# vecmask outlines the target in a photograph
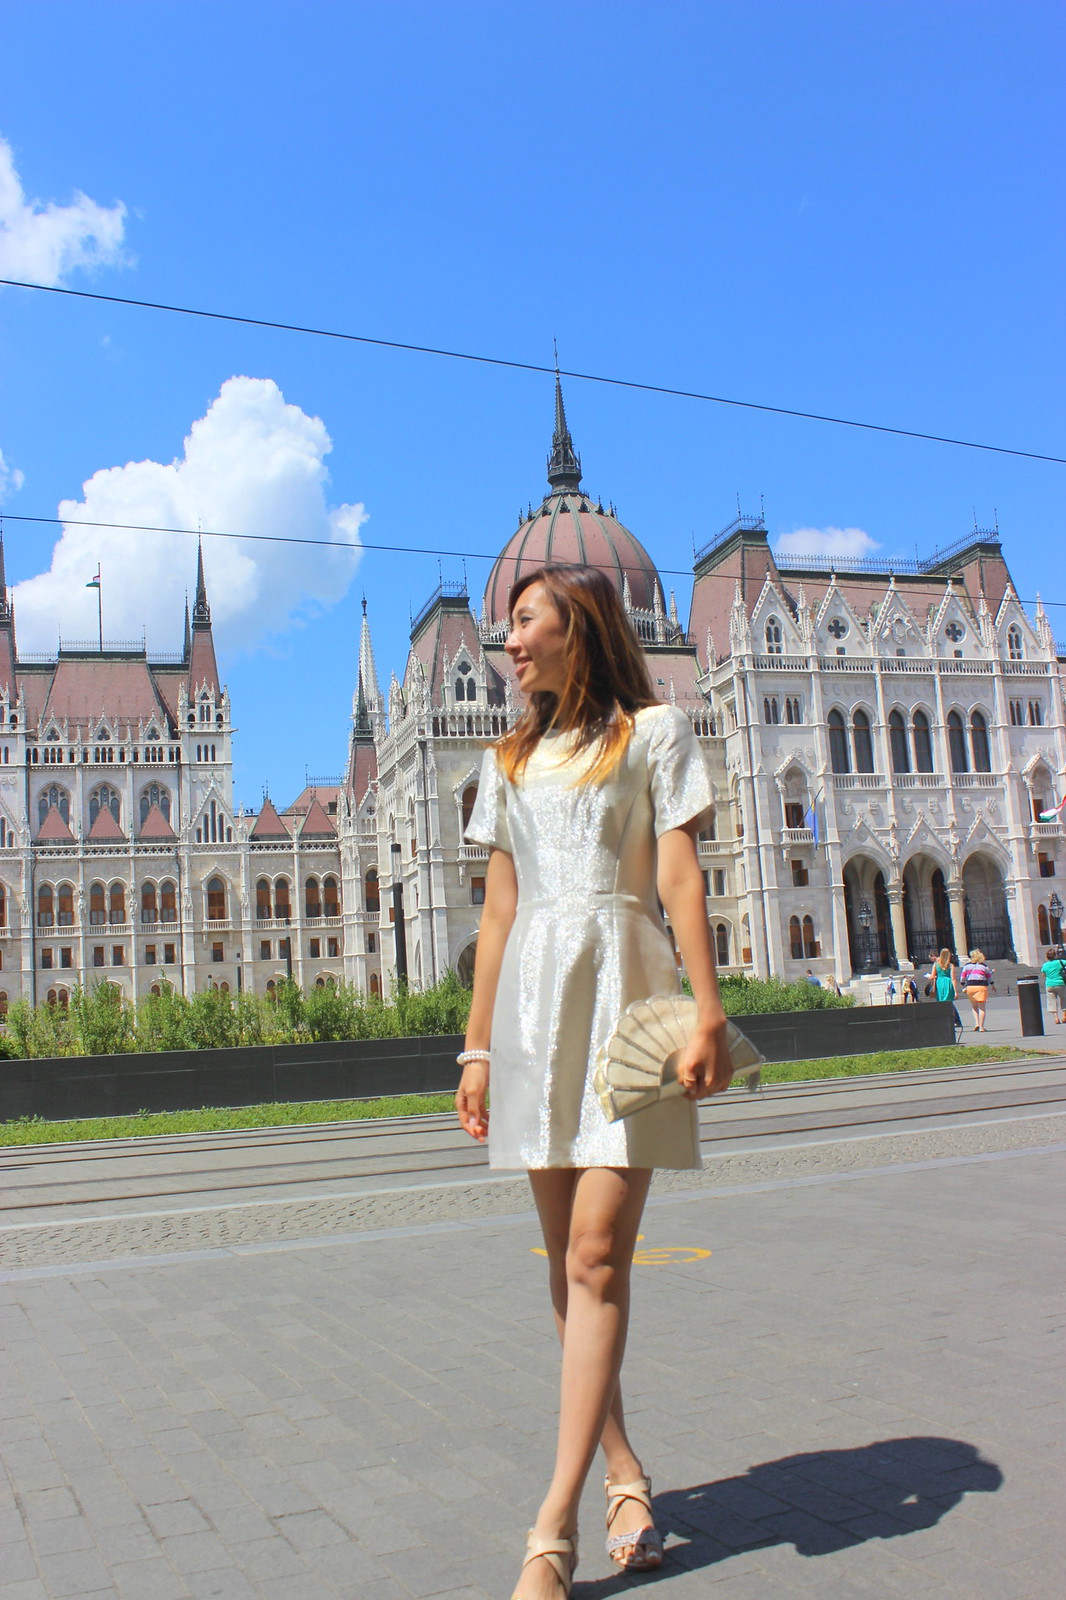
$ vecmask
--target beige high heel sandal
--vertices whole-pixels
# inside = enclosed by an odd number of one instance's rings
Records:
[[[621,1570],[635,1572],[652,1570],[661,1565],[663,1557],[662,1535],[654,1524],[650,1479],[645,1476],[631,1483],[612,1485],[609,1478],[604,1479],[607,1502],[606,1522],[608,1533],[606,1548],[608,1555]],[[649,1517],[648,1524],[636,1530],[612,1535],[611,1529],[621,1504],[628,1499],[643,1505]],[[629,1555],[621,1554],[628,1545],[633,1548]]]
[[[532,1530],[527,1537],[526,1555],[522,1567],[522,1573],[535,1559],[544,1559],[551,1565],[562,1586],[564,1595],[568,1597],[571,1592],[578,1559],[578,1537],[576,1533],[571,1537],[541,1538]],[[512,1600],[522,1600],[520,1572],[519,1586],[512,1595]]]

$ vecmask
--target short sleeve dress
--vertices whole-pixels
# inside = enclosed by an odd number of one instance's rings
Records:
[[[492,1022],[489,1153],[491,1167],[510,1169],[617,1167],[700,1168],[696,1106],[679,1096],[613,1124],[606,1119],[591,1083],[597,1055],[626,1005],[653,995],[679,991],[678,971],[656,894],[656,840],[666,831],[709,816],[713,800],[705,761],[685,713],[660,705],[639,711],[625,757],[605,782],[580,783],[591,754],[566,761],[571,735],[550,733],[540,741],[517,785],[501,774],[491,749],[485,753],[478,795],[467,831],[468,839],[512,854],[518,885],[517,909],[502,961]]]

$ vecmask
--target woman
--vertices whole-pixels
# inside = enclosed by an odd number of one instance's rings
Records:
[[[958,995],[958,989],[951,950],[944,947],[934,961],[927,983],[927,992],[931,992],[934,999],[941,1002],[953,1002],[954,1025],[961,1031],[962,1023],[957,1008],[954,1003]]]
[[[1047,959],[1040,970],[1045,979],[1047,995],[1055,1010],[1055,1022],[1062,1025],[1064,1018],[1064,1000],[1066,1000],[1066,963],[1056,953],[1055,949],[1048,949],[1046,954]]]
[[[989,988],[994,987],[993,975],[987,965],[983,952],[975,949],[970,951],[968,961],[959,975],[959,985],[970,1001],[973,1012],[976,1032],[986,1032],[985,1019]]]
[[[624,1570],[650,1570],[662,1561],[662,1540],[654,1525],[649,1481],[627,1435],[619,1378],[627,1331],[631,1261],[653,1167],[699,1168],[696,1099],[729,1087],[730,1063],[694,836],[712,809],[706,767],[685,714],[656,702],[640,645],[611,582],[596,569],[547,566],[516,582],[510,596],[511,631],[505,647],[528,705],[516,726],[487,754],[467,837],[490,847],[472,1003],[456,1106],[464,1129],[488,1147],[492,1166],[528,1169],[549,1263],[551,1298],[562,1349],[562,1384],[556,1463],[549,1489],[535,1519],[515,1596],[523,1600],[560,1600],[569,1594],[577,1558],[577,1512],[582,1488],[598,1444],[606,1459],[608,1552]],[[658,903],[668,915],[697,1001],[699,1023],[677,1069],[685,1094],[611,1125],[591,1086],[596,1055],[626,1005],[657,993],[678,991],[677,967]]]

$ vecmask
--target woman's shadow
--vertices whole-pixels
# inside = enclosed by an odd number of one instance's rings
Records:
[[[662,1569],[648,1578],[667,1577],[671,1569],[692,1570],[712,1566],[742,1552],[790,1542],[801,1556],[820,1556],[844,1550],[869,1540],[900,1537],[934,1525],[969,1492],[996,1492],[1004,1480],[998,1466],[982,1459],[974,1445],[948,1438],[921,1436],[883,1440],[853,1449],[834,1449],[794,1455],[753,1467],[742,1476],[669,1491],[655,1496],[656,1521],[670,1545]],[[631,1585],[632,1577],[622,1580],[612,1578],[580,1585],[576,1591],[586,1600],[615,1593],[620,1581]]]

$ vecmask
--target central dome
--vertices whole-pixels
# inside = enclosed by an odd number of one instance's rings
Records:
[[[508,597],[511,587],[521,576],[547,563],[601,567],[622,594],[627,583],[633,609],[651,611],[663,606],[663,590],[653,561],[641,543],[615,516],[594,505],[580,491],[549,495],[541,507],[523,521],[495,562],[485,590],[484,613],[491,626],[505,621],[508,616]]]
[[[564,410],[560,381],[557,374],[555,427],[547,475],[552,489],[539,509],[525,516],[492,568],[484,595],[484,614],[491,627],[507,621],[509,590],[519,578],[545,564],[586,565],[602,568],[632,608],[650,612],[665,608],[661,583],[652,559],[638,539],[610,512],[581,492],[581,463],[574,449]]]

